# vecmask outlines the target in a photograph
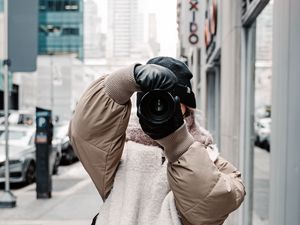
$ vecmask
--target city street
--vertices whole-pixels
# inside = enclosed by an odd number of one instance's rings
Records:
[[[101,202],[100,198],[87,174],[79,161],[69,166],[60,166],[59,170],[59,174],[52,177],[53,183],[52,199],[36,199],[35,184],[19,188],[12,191],[17,197],[17,207],[12,209],[0,209],[0,225],[83,225],[90,224],[93,217],[98,211]],[[254,205],[253,224],[258,225],[268,225],[269,185],[269,178],[270,154],[265,150],[255,147],[255,158],[254,201]]]
[[[90,179],[79,162],[76,163],[69,166],[61,166],[59,169],[59,174],[52,177],[53,184],[52,199],[36,199],[35,183],[17,190],[13,190],[13,194],[17,197],[17,207],[10,209],[0,209],[0,225],[79,225],[90,224],[93,217],[98,211],[101,201],[99,196]]]

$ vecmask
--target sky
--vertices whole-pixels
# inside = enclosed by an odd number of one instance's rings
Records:
[[[144,0],[139,0],[144,2],[142,9],[145,13],[149,12],[157,14],[157,29],[158,41],[160,44],[160,55],[171,56],[176,57],[177,34],[176,13],[176,8],[177,0],[150,0],[152,1]],[[99,15],[104,15],[103,20],[103,29],[105,32],[106,26],[105,28],[106,21],[105,17],[107,12],[107,0],[94,0],[98,6],[98,11]]]
[[[155,13],[157,14],[158,36],[158,41],[160,42],[161,46],[161,50],[160,54],[162,55],[166,55],[175,57],[176,56],[177,34],[176,13],[177,11],[176,7],[177,1],[175,0],[153,0],[149,1],[146,1],[146,5],[147,4],[145,8],[150,12]]]

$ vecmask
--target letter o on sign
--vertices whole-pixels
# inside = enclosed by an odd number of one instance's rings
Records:
[[[189,35],[189,42],[192,44],[197,44],[199,40],[198,34],[197,36],[195,33],[193,33]]]

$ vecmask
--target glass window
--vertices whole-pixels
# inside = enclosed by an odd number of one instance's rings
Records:
[[[64,28],[62,34],[63,35],[79,35],[79,29],[77,28]]]
[[[75,0],[71,1],[65,1],[64,3],[64,7],[66,11],[77,11],[79,10],[79,6],[78,1],[74,1]]]
[[[79,2],[75,0],[67,1],[69,0],[41,0],[40,3],[40,11],[77,11],[79,10]]]
[[[49,24],[45,25],[46,24],[41,24],[39,27],[39,32],[48,36],[60,36],[61,34],[61,27],[58,25]]]

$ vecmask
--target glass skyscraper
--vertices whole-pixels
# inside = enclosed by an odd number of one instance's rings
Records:
[[[82,60],[83,58],[83,0],[39,0],[39,54],[45,55],[72,53],[76,54],[77,57]]]

